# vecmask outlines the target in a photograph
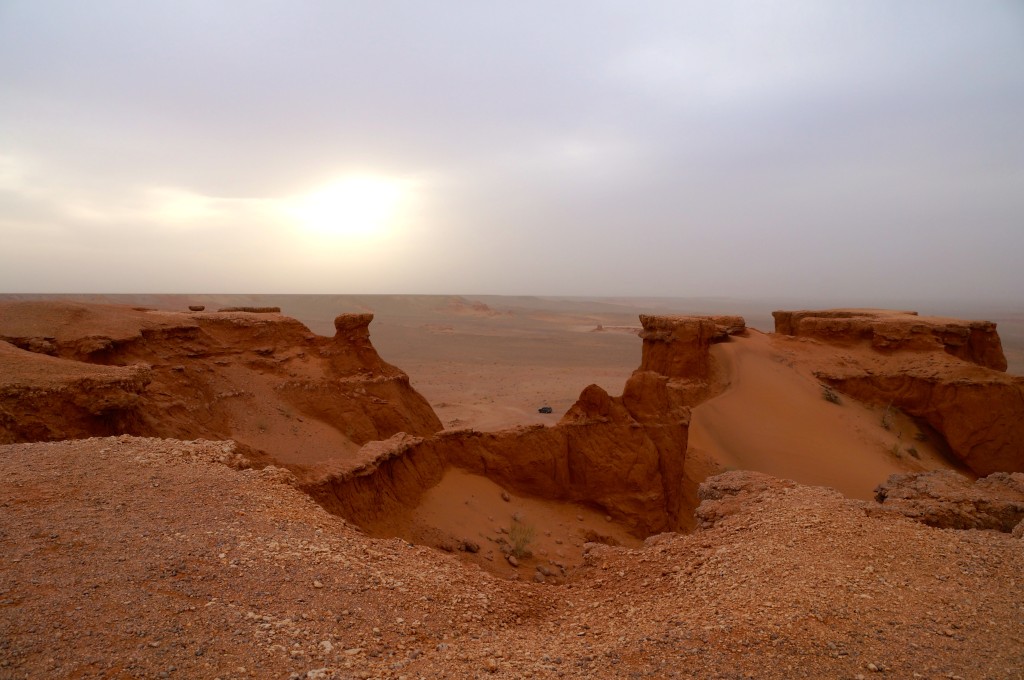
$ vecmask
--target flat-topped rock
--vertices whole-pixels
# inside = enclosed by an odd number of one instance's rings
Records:
[[[652,371],[671,378],[704,379],[708,377],[710,364],[709,349],[712,344],[727,340],[729,336],[746,332],[744,318],[737,316],[669,316],[639,315],[643,330],[640,336],[643,341],[640,371]]]
[[[867,342],[877,349],[885,351],[902,350],[930,351],[941,350],[953,356],[994,370],[1005,371],[1007,364],[995,323],[987,321],[961,320],[942,317],[919,316],[916,312],[872,309],[830,309],[826,310],[773,311],[776,333],[793,336],[808,337],[835,344]]]

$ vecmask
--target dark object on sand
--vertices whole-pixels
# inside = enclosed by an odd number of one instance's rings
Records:
[[[549,414],[553,412],[553,409],[549,406],[544,406],[540,408],[539,407],[538,412],[544,414]]]
[[[202,305],[191,305],[188,307],[190,311],[197,312],[204,311],[206,306]]]
[[[227,307],[219,309],[218,312],[237,312],[260,313],[280,313],[280,307],[256,307],[242,306],[240,307]]]

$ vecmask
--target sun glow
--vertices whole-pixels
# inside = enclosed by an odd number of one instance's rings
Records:
[[[371,175],[352,175],[333,180],[309,193],[290,200],[286,209],[289,216],[314,236],[324,237],[351,242],[385,237],[396,228],[400,220],[403,206],[407,201],[410,191],[409,182]]]

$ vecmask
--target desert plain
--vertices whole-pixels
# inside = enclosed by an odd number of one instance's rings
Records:
[[[0,677],[418,678],[515,677],[847,678],[1024,678],[1024,377],[1024,313],[1000,310],[980,318],[969,309],[780,311],[768,305],[721,300],[435,296],[0,296],[0,546]]]

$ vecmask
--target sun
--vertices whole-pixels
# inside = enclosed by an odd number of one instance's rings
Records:
[[[407,182],[374,175],[350,175],[335,179],[308,193],[289,200],[286,210],[289,216],[311,235],[349,242],[365,241],[385,236],[394,229],[409,193]]]

